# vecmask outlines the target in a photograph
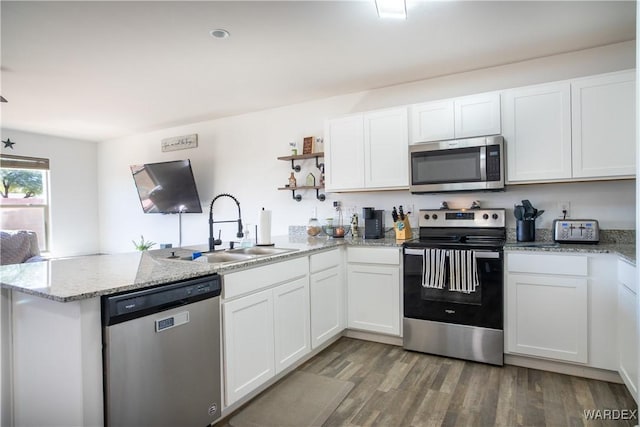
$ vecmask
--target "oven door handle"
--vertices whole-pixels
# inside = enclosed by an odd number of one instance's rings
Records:
[[[475,251],[476,259],[500,259],[500,253],[492,251]],[[405,254],[413,256],[422,256],[424,253],[424,249],[405,248]]]
[[[424,249],[405,248],[404,251],[406,255],[411,255],[422,256],[424,253]]]

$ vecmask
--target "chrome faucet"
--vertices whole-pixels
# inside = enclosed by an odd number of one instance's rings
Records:
[[[243,228],[242,224],[241,215],[240,205],[238,201],[235,197],[227,193],[223,193],[216,196],[211,202],[209,212],[209,251],[214,251],[216,245],[221,245],[220,234],[217,239],[214,238],[213,223],[219,223],[238,222],[238,231],[236,235],[239,239],[243,237]],[[222,197],[228,197],[232,199],[236,204],[238,209],[238,218],[235,220],[231,220],[213,221],[213,206],[215,201]]]

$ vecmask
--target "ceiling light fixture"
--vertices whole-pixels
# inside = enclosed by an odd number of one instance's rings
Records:
[[[405,0],[375,0],[377,9],[378,15],[381,18],[406,19],[407,16],[406,11],[406,7]]]
[[[227,30],[221,29],[215,29],[210,31],[210,35],[215,38],[222,39],[228,38],[230,35],[230,34]]]

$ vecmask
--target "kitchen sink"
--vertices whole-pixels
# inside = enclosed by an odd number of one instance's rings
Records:
[[[226,250],[225,252],[231,254],[244,254],[264,256],[281,254],[290,252],[297,251],[297,249],[292,249],[269,247],[262,247],[256,246],[258,247],[239,248]]]
[[[253,256],[247,254],[235,253],[230,253],[226,251],[224,252],[216,252],[202,255],[207,258],[209,263],[224,262],[231,262],[248,260],[254,258]]]
[[[229,264],[263,258],[269,256],[282,254],[296,251],[299,249],[292,249],[268,247],[252,247],[248,248],[241,248],[222,250],[214,252],[206,252],[194,260],[198,262],[205,262],[213,264]],[[184,257],[183,260],[191,260],[191,257]]]

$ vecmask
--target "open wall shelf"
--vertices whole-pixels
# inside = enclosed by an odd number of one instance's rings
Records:
[[[301,169],[300,165],[296,165],[295,162],[297,160],[303,160],[308,159],[315,158],[316,168],[321,169],[325,165],[317,160],[324,157],[324,152],[317,152],[319,153],[314,153],[298,155],[284,156],[276,158],[279,160],[287,161],[291,161],[291,165],[293,170],[299,173]]]
[[[294,200],[298,201],[298,202],[302,200],[302,196],[299,194],[295,195],[297,190],[301,190],[316,189],[316,198],[321,201],[324,201],[326,198],[325,194],[320,194],[319,191],[325,188],[322,186],[297,186],[295,187],[281,187],[277,190],[287,190],[292,191],[292,195]]]
[[[318,159],[324,157],[324,152],[318,152],[316,153],[304,154],[278,157],[277,160],[290,161],[291,163],[291,168],[296,172],[301,172],[301,166],[294,163],[300,161],[308,159],[315,159],[315,165],[321,171],[325,163],[320,163]],[[296,194],[296,191],[301,190],[307,190],[311,189],[316,191],[316,198],[323,202],[326,198],[325,194],[320,194],[320,190],[324,189],[324,186],[297,186],[295,187],[281,187],[277,190],[285,190],[292,191],[292,195],[293,199],[299,202],[302,198],[301,194]]]

